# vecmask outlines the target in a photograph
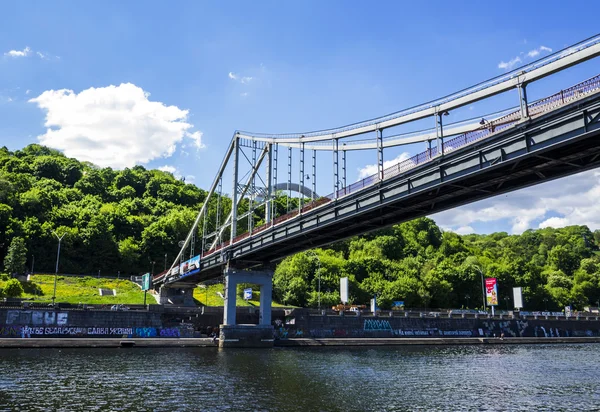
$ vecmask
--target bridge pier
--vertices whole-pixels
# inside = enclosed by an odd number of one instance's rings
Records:
[[[224,321],[220,328],[220,332],[219,347],[253,347],[268,348],[273,346],[273,327],[271,323],[272,289],[272,271],[249,271],[237,270],[234,268],[227,268],[224,273],[225,279],[225,288]],[[247,283],[258,284],[260,287],[260,312],[258,325],[238,325],[236,322],[236,309],[237,287],[238,283]]]
[[[158,303],[162,305],[167,304],[171,304],[185,306],[196,306],[193,296],[194,286],[186,287],[169,287],[165,285],[161,285],[159,290],[158,297]]]

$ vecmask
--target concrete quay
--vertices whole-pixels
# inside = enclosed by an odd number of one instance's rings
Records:
[[[600,343],[600,337],[550,337],[486,338],[478,338],[293,338],[271,342],[277,347],[311,347],[340,346],[352,347],[365,346],[420,346],[443,345],[504,345],[527,344],[564,344],[587,343]],[[137,348],[160,347],[219,347],[219,341],[211,338],[119,338],[37,338],[17,339],[12,338],[8,339],[0,339],[0,349],[13,348],[110,348],[133,347]]]
[[[0,339],[0,348],[108,348],[131,347],[141,348],[148,347],[218,347],[218,340],[215,341],[211,338],[28,338],[24,339],[16,338],[10,338],[8,339]]]
[[[423,346],[430,345],[467,345],[490,344],[494,345],[501,344],[551,344],[596,343],[600,343],[600,337],[528,337],[506,338],[502,339],[498,338],[488,338],[480,337],[478,338],[292,338],[284,340],[278,340],[274,343],[276,347],[304,347],[309,346],[313,347],[322,346],[390,346],[413,345]]]

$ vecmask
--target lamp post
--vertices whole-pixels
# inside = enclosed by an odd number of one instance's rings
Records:
[[[483,273],[480,267],[476,265],[473,265],[473,266],[479,273],[481,277],[482,292],[482,296],[483,310],[486,310],[486,296],[484,278]]]
[[[312,250],[308,250],[307,253],[311,253],[317,260],[318,268],[317,266],[318,286],[318,308],[320,311],[321,307],[321,283],[320,274],[321,264],[320,259],[316,253]]]
[[[59,237],[57,233],[53,231],[52,232],[56,237],[58,240],[58,244],[57,257],[55,271],[54,284],[54,288],[52,300],[52,305],[54,308],[55,304],[56,296],[57,281],[57,277],[59,262],[60,252],[61,246],[61,242],[63,238],[66,234],[66,232],[61,236]]]

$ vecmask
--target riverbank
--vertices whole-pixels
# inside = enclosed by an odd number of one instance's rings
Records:
[[[520,338],[506,338],[502,339],[498,338],[328,338],[318,339],[296,338],[276,341],[274,346],[283,347],[322,346],[381,346],[414,345],[418,346],[427,345],[461,345],[498,344],[531,344],[568,343],[572,344],[577,343],[600,343],[600,337],[524,337]]]
[[[319,339],[295,338],[274,341],[275,347],[287,347],[358,346],[419,346],[442,345],[503,345],[526,344],[565,344],[588,343],[600,343],[600,337],[524,337],[522,338],[383,338],[323,338]],[[131,347],[141,348],[158,347],[218,347],[218,341],[211,338],[144,338],[140,339],[88,338],[28,338],[26,339],[0,339],[0,348],[108,348]]]
[[[211,338],[144,338],[138,339],[120,338],[34,338],[16,339],[12,338],[10,339],[0,339],[0,348],[108,348],[131,347],[147,348],[150,347],[217,347],[219,343]]]

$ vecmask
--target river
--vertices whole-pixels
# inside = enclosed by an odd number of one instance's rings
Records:
[[[258,350],[202,348],[45,349],[0,349],[0,411],[81,411],[85,410],[130,411],[182,411],[215,410],[300,411],[505,410],[600,410],[600,344],[569,345],[498,345],[493,346],[313,348]]]

